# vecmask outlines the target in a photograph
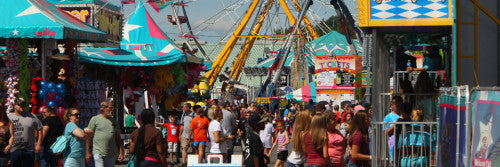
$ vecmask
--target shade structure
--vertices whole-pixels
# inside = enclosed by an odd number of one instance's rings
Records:
[[[298,101],[301,101],[306,102],[310,100],[308,99],[313,99],[313,101],[316,101],[316,93],[315,82],[310,82],[309,84],[305,85],[299,89],[296,90],[291,93],[287,94],[286,97],[288,99],[294,99]]]
[[[359,42],[354,40],[353,42],[356,49],[357,53],[350,49],[349,45],[345,36],[335,31],[331,31],[331,32],[305,44],[305,53],[308,55],[305,57],[310,57],[311,55],[362,55],[362,47]]]
[[[175,44],[159,27],[152,18],[150,14],[146,10],[142,2],[139,1],[136,8],[134,13],[133,13],[125,24],[123,30],[123,37],[121,43],[121,49],[132,49],[140,47],[146,46],[150,47],[150,50],[155,51],[167,53],[175,52],[179,53],[183,53]]]
[[[80,58],[82,62],[102,64],[108,65],[123,66],[152,66],[167,65],[175,63],[186,62],[187,58],[184,54],[170,53],[156,52],[152,51],[136,50],[131,50],[112,48],[99,48],[87,47],[79,50]]]
[[[69,38],[84,41],[94,41],[101,42],[105,41],[106,33],[96,28],[84,23],[44,0],[0,0],[0,11],[2,11],[0,17],[0,38],[41,38],[64,39]]]

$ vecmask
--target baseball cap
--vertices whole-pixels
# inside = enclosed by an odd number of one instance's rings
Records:
[[[26,103],[24,99],[22,98],[16,98],[14,102],[15,105],[20,105],[18,106],[25,107],[26,105]]]
[[[365,108],[361,105],[356,105],[354,108],[354,114],[358,113],[357,112],[361,110],[365,110]]]

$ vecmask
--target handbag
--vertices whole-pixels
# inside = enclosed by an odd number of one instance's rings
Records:
[[[136,156],[132,154],[131,156],[130,154],[130,159],[127,164],[126,167],[135,167]]]
[[[67,149],[68,145],[69,145],[68,138],[63,135],[62,135],[58,137],[55,142],[51,145],[50,149],[54,155],[55,154],[57,156],[61,156],[63,152]]]

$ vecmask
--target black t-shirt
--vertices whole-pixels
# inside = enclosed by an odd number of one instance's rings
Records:
[[[42,145],[47,148],[48,147],[50,147],[63,132],[64,128],[60,119],[56,116],[49,116],[41,120],[43,126],[49,126],[49,130],[44,138],[43,142],[42,140]]]
[[[250,133],[246,133],[246,137],[244,141],[246,147],[245,147],[243,152],[244,156],[244,163],[246,167],[251,167],[255,166],[253,156],[257,156],[259,159],[259,163],[261,167],[265,167],[266,165],[264,162],[264,149],[261,141],[259,136],[256,133],[252,132],[248,132]]]

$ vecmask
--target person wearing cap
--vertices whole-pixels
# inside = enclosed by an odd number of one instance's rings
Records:
[[[13,127],[12,131],[12,135],[9,141],[10,149],[10,160],[11,166],[22,167],[33,167],[35,162],[35,154],[39,154],[41,152],[42,148],[43,135],[42,130],[42,124],[40,120],[33,114],[29,112],[25,112],[24,109],[26,106],[25,100],[20,98],[15,100],[14,105],[14,113],[9,113],[8,116],[12,123]],[[38,139],[35,139],[35,133],[37,133]]]
[[[180,132],[181,140],[182,156],[182,160],[183,164],[187,163],[186,159],[187,159],[188,148],[194,149],[193,146],[192,142],[193,142],[192,138],[190,136],[191,128],[190,130],[190,125],[192,121],[192,120],[195,116],[195,113],[191,111],[191,104],[189,103],[184,103],[182,110],[183,110],[183,114],[181,118],[181,123]]]
[[[325,105],[326,110],[334,111],[332,110],[334,110],[333,101],[330,100],[327,105]]]
[[[248,124],[251,128],[246,128],[245,137],[244,135],[243,142],[244,146],[243,150],[244,158],[244,163],[246,167],[262,167],[266,166],[265,159],[269,159],[265,156],[264,152],[264,148],[261,140],[259,136],[259,131],[264,129],[265,122],[267,121],[267,118],[263,118],[258,114],[253,113],[248,119]],[[241,132],[238,134],[241,135]]]

